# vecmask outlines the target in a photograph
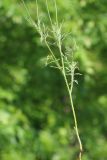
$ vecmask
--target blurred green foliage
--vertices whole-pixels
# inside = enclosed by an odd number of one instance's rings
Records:
[[[20,1],[12,0],[1,0],[0,3],[0,160],[69,160],[76,159],[78,152],[78,145],[73,127],[74,124],[68,98],[63,80],[61,76],[57,70],[48,67],[44,67],[42,63],[48,52],[46,46],[40,42],[38,33],[35,30],[24,18],[25,12],[23,6],[20,6]],[[82,76],[78,77],[79,85],[74,87],[74,97],[75,107],[78,119],[81,138],[83,143],[84,151],[83,160],[107,160],[107,73],[106,75],[107,67],[107,22],[106,18],[107,14],[107,0],[64,0],[57,0],[59,16],[60,21],[64,20],[64,28],[66,32],[72,31],[71,36],[66,43],[72,44],[72,39],[75,39],[78,45],[78,49],[76,53],[76,57],[79,63],[80,72],[82,73]],[[49,26],[44,0],[39,0],[40,15]],[[26,3],[30,10],[32,16],[36,21],[36,6],[35,1],[25,0]],[[52,3],[50,3],[51,16],[54,18],[54,9]]]

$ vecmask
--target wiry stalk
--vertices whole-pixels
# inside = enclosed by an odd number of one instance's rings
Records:
[[[59,50],[61,57],[63,72],[62,71],[66,85],[69,95],[71,105],[74,119],[75,127],[74,126],[77,137],[79,145],[80,151],[79,156],[79,160],[81,160],[82,156],[82,149],[83,151],[81,140],[79,135],[78,126],[76,115],[73,103],[72,94],[73,85],[74,77],[74,72],[73,75],[71,74],[72,79],[71,80],[71,91],[70,89],[66,74],[66,72],[64,62],[63,55],[64,55],[62,51],[61,42],[61,38],[60,40],[61,35],[58,40],[58,44]],[[56,16],[56,23],[58,28],[59,28],[58,24],[57,9],[56,0],[54,0],[55,2]]]
[[[61,26],[58,21],[58,12],[57,7],[56,0],[53,0],[55,5],[55,18],[56,16],[55,24],[53,24],[50,13],[48,4],[48,0],[46,0],[46,6],[48,14],[49,19],[51,24],[51,29],[49,30],[47,30],[44,24],[40,21],[38,9],[38,1],[36,0],[37,12],[37,23],[33,22],[33,21],[29,13],[29,11],[24,2],[24,0],[22,0],[23,3],[28,15],[28,19],[29,19],[31,23],[32,21],[35,28],[36,28],[39,33],[41,37],[41,40],[45,42],[46,45],[50,52],[51,58],[51,63],[55,62],[53,63],[57,66],[54,68],[58,68],[61,72],[64,78],[64,79],[67,89],[70,101],[71,107],[73,113],[74,123],[74,127],[77,138],[79,145],[79,151],[80,149],[79,156],[79,160],[82,160],[82,149],[83,151],[81,140],[79,135],[78,126],[75,110],[73,102],[72,94],[73,86],[74,82],[78,82],[75,79],[75,69],[79,67],[76,66],[76,61],[75,63],[72,59],[72,63],[68,58],[68,54],[64,53],[63,54],[62,47],[62,41],[68,34],[62,34]],[[52,34],[55,41],[56,47],[58,47],[59,54],[60,56],[60,60],[57,58],[50,46],[47,39],[52,36]],[[70,77],[70,84],[69,81],[68,74]],[[65,37],[63,36],[65,35]]]
[[[63,55],[60,42],[59,40],[59,49],[61,57],[62,62],[63,74],[66,85],[69,95],[71,106],[73,114],[74,120],[75,125],[74,126],[78,141],[80,150],[79,156],[79,160],[81,160],[82,156],[82,149],[83,151],[82,146],[81,140],[79,134],[77,120],[76,115],[73,103],[72,94],[73,84],[74,75],[70,75],[72,76],[71,87],[72,89],[70,90],[69,84],[67,78],[65,69]]]

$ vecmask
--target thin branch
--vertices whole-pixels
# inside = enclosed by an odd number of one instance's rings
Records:
[[[74,126],[77,138],[79,145],[80,152],[79,155],[79,160],[82,160],[82,145],[81,140],[79,134],[78,125],[77,121],[76,114],[73,102],[72,93],[74,81],[75,82],[77,81],[74,79],[75,73],[75,69],[78,68],[77,65],[77,63],[73,61],[73,56],[71,61],[69,60],[68,53],[63,53],[62,48],[62,42],[65,37],[66,39],[66,34],[62,34],[62,24],[59,25],[58,20],[58,12],[57,7],[56,0],[54,0],[55,8],[56,21],[56,25],[53,25],[52,20],[50,13],[48,4],[48,0],[46,0],[46,6],[48,14],[49,19],[51,24],[52,30],[52,31],[47,30],[47,29],[43,23],[41,24],[39,17],[38,5],[38,1],[36,0],[37,10],[37,19],[38,23],[36,27],[40,35],[42,40],[44,40],[45,43],[48,49],[49,50],[52,57],[52,59],[56,66],[52,66],[50,67],[58,68],[61,72],[64,78],[64,79],[67,89],[69,96],[71,107],[73,114],[74,122]],[[56,45],[58,48],[59,53],[60,57],[60,60],[56,57],[47,40],[47,38],[49,38],[52,33],[54,39],[55,39],[57,44]],[[24,1],[25,0],[22,0],[23,4],[32,23],[34,24],[34,21],[33,21],[28,9],[25,4]],[[69,84],[69,80],[68,76],[71,76],[70,82]],[[76,44],[75,42],[75,47],[77,47]],[[61,65],[60,63],[61,61]]]
[[[53,26],[52,19],[50,15],[49,6],[48,5],[48,1],[46,0],[46,6],[48,14],[49,19],[51,24],[51,26]]]
[[[56,64],[59,69],[61,69],[61,67],[58,61],[50,47],[46,39],[45,38],[45,43],[50,52],[52,56],[55,61]]]
[[[37,20],[39,20],[39,12],[38,5],[38,1],[36,0],[36,4],[37,12]]]
[[[28,16],[28,21],[29,19],[30,23],[34,25],[34,21],[33,21],[28,8],[25,3],[24,0],[21,0],[24,7]]]
[[[56,19],[56,22],[58,28],[58,11],[57,7],[56,0],[54,0],[55,6]]]

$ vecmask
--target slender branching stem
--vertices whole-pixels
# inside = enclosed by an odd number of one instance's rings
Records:
[[[78,125],[77,121],[76,114],[73,103],[72,94],[74,79],[74,69],[73,72],[71,67],[72,74],[71,72],[71,88],[69,87],[69,83],[67,79],[65,67],[64,59],[63,56],[64,58],[63,54],[64,55],[62,51],[61,39],[60,38],[61,37],[60,35],[58,42],[58,45],[61,58],[62,66],[63,70],[63,74],[66,85],[69,95],[71,106],[73,114],[74,120],[74,126],[78,141],[79,145],[80,152],[79,155],[79,160],[83,159],[82,158],[82,151],[83,149],[81,140],[79,134]],[[57,9],[56,0],[54,0],[55,4],[56,16],[56,20],[57,26],[58,28],[58,22]]]
[[[79,160],[82,160],[82,150],[83,150],[81,141],[79,133],[77,120],[76,115],[75,109],[74,107],[72,93],[73,89],[73,85],[75,81],[76,81],[74,75],[75,77],[75,70],[77,67],[75,61],[72,60],[72,62],[68,59],[68,55],[65,53],[63,53],[62,47],[62,43],[63,35],[61,29],[62,29],[62,25],[59,25],[58,18],[58,11],[57,7],[56,0],[54,0],[55,8],[55,15],[56,17],[55,24],[53,24],[49,9],[48,2],[48,0],[46,0],[46,6],[50,23],[51,25],[51,30],[47,30],[44,24],[42,23],[41,22],[39,16],[38,4],[38,0],[36,0],[37,12],[37,24],[34,22],[33,21],[29,13],[29,11],[24,2],[24,0],[22,0],[22,1],[27,12],[28,16],[30,20],[33,24],[39,33],[41,37],[41,40],[44,41],[52,57],[52,61],[50,62],[55,62],[53,63],[57,66],[54,68],[58,68],[61,72],[64,78],[64,79],[67,89],[70,101],[70,103],[73,115],[74,123],[74,127],[77,138],[79,145],[79,151],[80,149],[79,156]],[[49,34],[53,35],[54,40],[55,38],[56,47],[58,47],[59,56],[60,58],[60,62],[55,53],[54,52],[51,48],[47,40],[47,39],[49,36]],[[68,75],[70,75],[70,82],[69,84],[69,80]],[[50,33],[47,32],[49,31]]]
[[[61,69],[61,68],[60,64],[59,64],[57,59],[54,54],[48,43],[46,39],[45,38],[45,43],[50,52],[52,56],[54,61],[59,69]]]
[[[69,94],[70,102],[73,114],[74,120],[74,126],[78,141],[79,145],[80,152],[79,155],[79,160],[81,160],[82,154],[82,149],[83,151],[81,140],[79,135],[78,126],[76,115],[76,114],[73,103],[72,94],[73,84],[74,76],[74,72],[73,75],[70,76],[72,77],[71,84],[71,89],[70,89],[66,74],[64,63],[63,54],[61,47],[61,44],[59,39],[59,49],[61,57],[62,62],[63,74],[67,89]]]

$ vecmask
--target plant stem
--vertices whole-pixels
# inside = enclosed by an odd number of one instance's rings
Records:
[[[83,149],[81,140],[79,134],[78,125],[77,121],[76,114],[73,103],[72,95],[72,91],[73,85],[74,74],[72,75],[71,88],[72,89],[70,89],[66,74],[64,61],[63,56],[62,48],[61,47],[61,43],[59,39],[59,49],[61,57],[63,71],[63,75],[66,85],[69,95],[71,107],[72,109],[74,121],[74,126],[77,138],[79,145],[79,149],[80,151],[79,156],[79,160],[82,160],[82,153]]]
[[[61,67],[59,63],[58,62],[58,61],[50,47],[46,39],[45,38],[45,43],[52,56],[55,61],[56,64],[59,69],[61,69]]]
[[[79,151],[80,149],[79,156],[79,160],[82,160],[82,149],[83,151],[81,140],[79,134],[78,125],[77,121],[76,114],[73,102],[72,94],[74,79],[74,73],[75,69],[72,70],[72,64],[71,67],[71,85],[69,85],[69,81],[67,76],[65,62],[64,58],[64,54],[62,50],[62,39],[61,26],[59,26],[58,21],[58,14],[56,0],[54,0],[55,5],[56,17],[56,29],[54,32],[54,28],[53,23],[51,18],[48,4],[48,0],[46,0],[46,5],[49,19],[51,24],[53,36],[56,40],[58,49],[59,49],[60,57],[61,65],[60,63],[52,50],[49,44],[48,45],[47,36],[43,37],[42,37],[43,33],[39,18],[38,5],[38,0],[36,0],[37,10],[37,16],[38,24],[36,25],[32,19],[31,15],[30,15],[29,11],[24,2],[24,0],[22,0],[22,2],[25,8],[31,23],[34,25],[39,32],[39,33],[44,40],[46,45],[49,50],[52,57],[57,67],[61,72],[64,78],[64,79],[67,89],[70,101],[72,111],[73,115],[74,122],[74,126],[77,138],[79,145]]]
[[[73,103],[73,101],[72,97],[71,92],[69,92],[69,96],[72,109],[74,119],[75,127],[74,126],[77,137],[79,145],[80,152],[79,155],[79,160],[83,159],[82,158],[82,153],[83,149],[80,137],[79,135],[78,126],[76,115]]]

